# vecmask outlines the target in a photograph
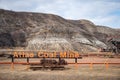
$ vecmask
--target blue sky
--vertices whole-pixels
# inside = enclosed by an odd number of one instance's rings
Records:
[[[6,9],[16,11],[27,11],[32,12],[49,13],[54,14],[64,17],[62,18],[77,20],[82,19],[86,19],[90,20],[95,23],[95,24],[100,25],[108,26],[114,28],[120,28],[120,0],[0,0],[0,8],[2,9]]]

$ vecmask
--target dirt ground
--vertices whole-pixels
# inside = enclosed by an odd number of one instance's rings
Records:
[[[14,70],[11,70],[11,65],[9,64],[0,64],[0,80],[120,80],[120,65],[118,64],[114,65],[110,64],[108,68],[109,69],[106,69],[104,63],[103,65],[99,64],[101,65],[93,65],[93,68],[91,69],[89,64],[87,65],[83,64],[79,64],[76,68],[76,65],[67,65],[65,69],[66,70],[38,70],[34,71],[30,69],[26,70],[27,66],[25,65],[16,65],[14,66]],[[87,62],[91,61],[95,62],[95,61],[99,62],[103,62],[107,60],[107,61],[112,62],[117,62],[115,61],[119,62],[120,60],[120,59],[116,59],[112,58],[108,59],[100,58],[84,58],[78,61],[81,62],[87,61]],[[8,59],[4,60],[1,61],[8,61]],[[67,60],[71,62],[73,60]],[[36,61],[38,60],[34,60],[32,61]]]

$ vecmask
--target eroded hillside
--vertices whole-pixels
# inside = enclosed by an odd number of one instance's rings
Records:
[[[0,9],[0,47],[3,48],[10,47],[8,48],[17,47],[24,47],[25,49],[36,50],[46,50],[65,51],[70,50],[81,51],[85,50],[90,51],[96,51],[100,48],[105,48],[109,46],[107,43],[107,39],[109,35],[120,35],[120,30],[116,29],[108,28],[110,27],[100,26],[96,25],[90,21],[86,20],[68,20],[56,15],[50,14],[37,13],[27,12],[17,12],[5,10]]]

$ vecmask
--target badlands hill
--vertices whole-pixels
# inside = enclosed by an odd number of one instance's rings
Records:
[[[109,43],[108,45],[107,41],[110,35],[114,36],[118,35],[119,37],[120,33],[120,29],[113,29],[108,27],[95,25],[95,24],[88,20],[68,20],[56,15],[50,14],[37,13],[27,12],[17,12],[6,10],[0,9],[0,48],[7,48],[20,47],[24,47],[25,49],[36,50],[59,51],[66,51],[70,50],[81,51],[85,50],[88,51],[96,51],[101,48],[105,48],[109,47]]]

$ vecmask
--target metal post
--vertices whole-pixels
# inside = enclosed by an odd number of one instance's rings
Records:
[[[14,58],[12,54],[11,66],[11,70],[14,70]]]
[[[13,63],[14,62],[14,58],[12,54],[12,58],[11,62]]]
[[[75,68],[78,69],[77,58],[75,58]]]
[[[43,69],[45,69],[45,64],[46,62],[45,57],[43,57]]]
[[[29,57],[27,57],[27,71],[29,68]]]
[[[27,63],[29,63],[29,57],[27,57]]]
[[[77,58],[75,58],[75,63],[77,63]]]
[[[61,63],[61,58],[59,56],[59,66]]]

